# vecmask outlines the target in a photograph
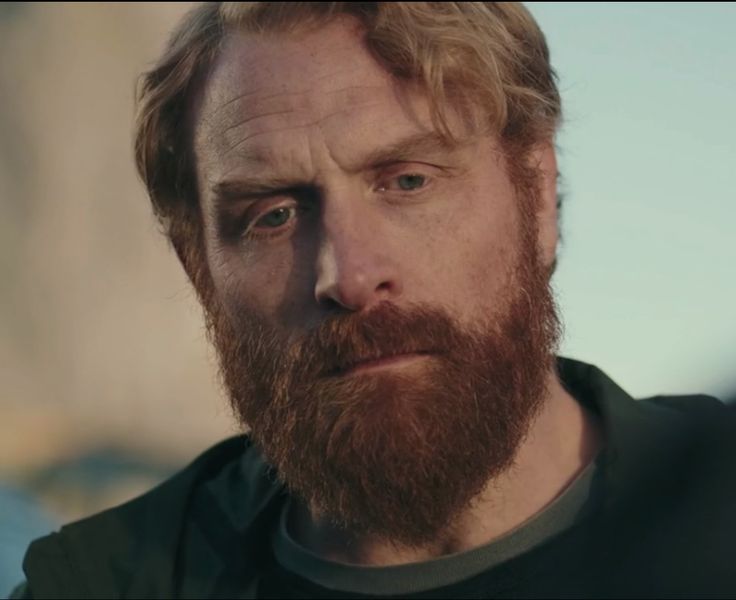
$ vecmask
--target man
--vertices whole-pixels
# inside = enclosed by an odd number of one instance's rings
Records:
[[[729,552],[736,535],[733,419],[719,403],[704,397],[660,398],[636,403],[595,367],[555,357],[559,328],[550,287],[558,238],[554,135],[560,116],[560,102],[543,35],[523,6],[503,3],[212,3],[196,8],[182,23],[159,62],[142,80],[135,156],[156,212],[200,298],[234,412],[249,435],[223,442],[151,493],[33,543],[26,556],[24,597],[488,597],[733,595],[736,583]]]

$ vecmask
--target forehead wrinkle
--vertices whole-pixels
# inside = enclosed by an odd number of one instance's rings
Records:
[[[284,161],[277,146],[284,148],[283,144],[258,143],[263,136],[282,134],[291,131],[295,133],[314,127],[324,130],[324,123],[334,117],[358,111],[356,118],[348,121],[349,129],[364,131],[369,125],[362,116],[365,110],[370,117],[371,108],[384,106],[388,95],[392,97],[395,113],[405,113],[407,124],[417,125],[416,115],[406,115],[405,107],[397,98],[396,80],[384,70],[371,76],[369,82],[344,81],[350,85],[333,86],[337,89],[320,90],[317,82],[351,74],[352,70],[342,69],[313,79],[304,91],[277,90],[274,86],[260,87],[253,91],[240,93],[218,106],[214,106],[218,88],[225,92],[236,79],[233,72],[221,72],[222,80],[211,82],[216,86],[205,109],[209,114],[200,123],[205,127],[200,139],[215,151],[211,165],[216,167],[213,172],[226,168],[229,172],[241,169],[274,167]],[[326,148],[332,162],[338,163],[347,158],[331,146]],[[361,163],[362,156],[355,156],[348,159],[351,164]],[[298,148],[288,148],[287,154],[302,153]],[[350,148],[363,155],[368,148]],[[294,123],[282,115],[294,114]],[[257,122],[259,118],[267,119],[263,125]],[[262,109],[268,110],[260,114],[253,114]],[[274,124],[268,117],[276,117]],[[322,140],[327,132],[321,131]],[[269,123],[277,126],[269,129]],[[310,148],[308,153],[313,154],[314,149]]]
[[[302,96],[309,103],[310,97],[315,91],[315,87],[325,80],[330,82],[343,80],[347,84],[336,90],[318,90],[320,98],[328,95],[348,93],[353,92],[348,100],[359,99],[365,97],[355,92],[377,88],[394,78],[390,74],[379,67],[378,74],[381,81],[377,81],[374,85],[364,85],[359,82],[352,83],[355,79],[355,68],[343,68],[312,75],[309,79],[309,84],[302,90],[290,91],[273,84],[274,74],[269,74],[264,82],[263,73],[255,59],[238,61],[238,57],[232,57],[238,64],[233,65],[231,61],[220,65],[220,69],[216,68],[205,87],[211,87],[214,83],[215,89],[224,87],[225,92],[232,82],[253,81],[266,84],[250,91],[242,91],[218,106],[212,108],[210,118],[217,118],[222,111],[247,100],[253,96],[258,96],[257,102],[266,102],[281,96],[285,98],[297,96]],[[226,53],[222,54],[220,60],[225,60]],[[301,53],[297,58],[303,60]],[[242,76],[250,73],[250,77]],[[237,105],[235,110],[239,112]],[[286,81],[290,80],[287,76]]]
[[[246,162],[259,163],[265,166],[271,166],[274,161],[269,160],[269,156],[274,154],[268,147],[254,148],[243,147],[247,142],[251,142],[260,136],[282,133],[282,132],[289,131],[301,130],[315,127],[319,128],[327,120],[339,114],[349,113],[354,109],[351,107],[343,107],[329,114],[321,116],[315,120],[295,126],[288,126],[256,132],[243,138],[239,142],[225,150],[222,156],[223,160],[233,153],[235,153]],[[334,162],[339,164],[340,161],[333,155],[333,151],[325,141],[323,136],[323,141],[327,149],[328,153],[332,158]],[[370,104],[364,105],[367,109],[373,106],[380,106],[380,102],[375,102]]]
[[[212,109],[212,114],[208,116],[211,119],[215,118],[220,112],[228,108],[234,103],[244,99],[248,97],[258,93],[260,90],[254,90],[252,91],[248,91],[238,94],[232,98],[217,106]]]
[[[240,175],[253,171],[257,171],[259,175],[265,175],[275,178],[284,167],[287,172],[281,176],[287,178],[312,178],[314,165],[312,144],[293,146],[261,144],[244,145],[246,141],[250,141],[262,135],[266,135],[280,131],[294,131],[290,126],[276,131],[262,132],[249,137],[238,147],[230,148],[226,155],[221,155],[215,158],[215,164],[220,166],[210,171],[208,179],[226,178],[230,174]],[[309,155],[309,168],[303,168],[303,152],[306,148]],[[232,156],[234,152],[236,157],[226,161],[228,155]],[[295,171],[299,171],[299,176],[295,176]]]
[[[255,120],[261,118],[294,112],[290,109],[284,110],[274,110],[274,111],[256,115],[249,116],[237,123],[230,125],[220,132],[211,134],[212,136],[217,135],[227,136],[228,132],[232,131],[232,130],[237,128],[242,127]]]
[[[211,114],[202,121],[211,125],[211,129],[215,130],[209,135],[210,139],[216,135],[224,135],[233,129],[257,118],[292,112],[302,109],[313,109],[314,101],[309,95],[315,90],[307,89],[299,92],[287,92],[283,91],[260,97],[259,96],[253,106],[246,106],[244,112],[251,112],[258,109],[258,105],[265,102],[274,103],[274,99],[281,98],[288,102],[288,106],[280,110],[247,116],[238,122],[227,126],[222,131],[217,131],[217,117],[224,107],[224,105],[213,109]],[[376,85],[353,85],[334,90],[319,93],[323,97],[336,97],[333,101],[343,104],[354,104],[358,101],[372,97],[369,92],[377,89]],[[240,95],[226,102],[225,105],[231,105],[236,102],[257,93],[258,91]],[[343,107],[340,112],[344,112],[353,108]],[[234,119],[240,111],[235,107]],[[227,122],[227,116],[222,119]]]
[[[324,122],[335,116],[351,112],[356,108],[342,103],[334,106],[334,110],[315,119],[296,125],[291,124],[249,133],[246,129],[244,137],[229,135],[224,135],[216,145],[220,148],[221,158],[225,159],[234,153],[238,154],[243,160],[256,163],[271,164],[266,157],[270,153],[267,148],[263,149],[251,149],[242,147],[261,136],[282,133],[288,131],[296,131],[315,127],[320,128]],[[242,127],[246,127],[248,123],[252,123],[258,119],[280,114],[286,114],[293,111],[277,111],[247,118],[242,123],[227,128],[231,131]],[[369,101],[361,107],[367,109],[381,105],[380,101]],[[228,143],[229,139],[237,138],[238,142]],[[216,134],[212,133],[210,137],[213,142]],[[356,90],[366,86],[357,86]],[[355,89],[350,91],[354,93]]]
[[[211,113],[206,116],[206,123],[216,122],[224,109],[230,108],[236,117],[241,112],[241,108],[237,106],[233,107],[234,104],[255,95],[259,94],[262,90],[257,88],[256,90],[239,94],[222,104],[210,109]],[[271,101],[275,98],[282,97],[294,97],[305,94],[300,91],[295,92],[279,91],[273,93],[257,98],[256,104],[262,102]],[[223,117],[224,121],[228,117]]]
[[[204,110],[200,120],[203,140],[216,144],[221,138],[227,138],[231,131],[258,118],[288,113],[300,108],[299,104],[290,99],[280,103],[272,99],[285,96],[298,96],[298,93],[276,93],[256,100],[253,104],[242,107],[232,107],[232,103],[236,100],[231,101],[231,111],[226,115],[218,114],[218,108],[212,109],[208,115],[209,107]],[[260,109],[269,112],[255,114]],[[260,104],[269,103],[261,109]],[[242,94],[237,100],[242,100]]]
[[[311,123],[306,123],[297,127],[291,126],[286,126],[279,128],[256,132],[243,138],[236,144],[227,148],[221,158],[226,158],[231,154],[235,152],[245,159],[250,160],[254,159],[258,162],[265,162],[261,159],[269,154],[269,152],[260,151],[257,149],[242,148],[242,146],[248,142],[261,136],[281,133],[287,131],[291,131],[298,129],[308,128],[313,126],[319,122],[316,121]]]
[[[228,51],[224,50],[220,54],[208,80],[223,78],[227,81],[232,80],[240,80],[244,74],[256,72],[256,79],[261,73],[259,66],[258,56],[251,57],[239,52],[228,60]],[[268,90],[269,88],[261,88],[250,91],[246,91],[238,94],[212,110],[211,117],[215,117],[221,112],[239,101]],[[353,75],[354,69],[346,68],[317,75],[313,75],[310,79],[312,84],[327,80],[333,80],[345,74]],[[269,100],[277,96],[306,95],[312,91],[311,86],[305,90],[290,92],[280,90],[267,96],[262,96],[259,100]],[[264,40],[271,36],[241,32],[233,32],[227,36],[231,42],[242,36],[260,38]],[[303,62],[304,58],[303,52],[299,49],[295,49],[291,51],[293,62]],[[352,46],[346,41],[344,50],[349,51]],[[341,47],[333,48],[332,52],[341,52]],[[267,79],[272,79],[274,74],[270,74]],[[232,65],[233,60],[238,64]],[[270,89],[277,90],[275,86]],[[274,41],[272,36],[270,41]]]

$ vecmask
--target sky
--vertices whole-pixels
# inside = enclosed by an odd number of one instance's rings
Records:
[[[736,93],[736,3],[544,3],[526,3],[546,35],[563,98],[564,121],[556,143],[564,195],[561,250],[554,284],[566,331],[560,354],[598,365],[634,396],[699,392],[728,397],[736,396]]]

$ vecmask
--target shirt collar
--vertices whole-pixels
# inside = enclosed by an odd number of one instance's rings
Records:
[[[678,451],[686,451],[688,422],[685,414],[667,405],[645,400],[635,400],[602,371],[595,366],[567,358],[558,358],[557,364],[560,380],[565,388],[583,405],[598,414],[602,421],[605,438],[605,448],[598,460],[604,469],[604,501],[608,507],[613,507],[634,494],[643,486],[651,486],[664,465],[671,462]]]

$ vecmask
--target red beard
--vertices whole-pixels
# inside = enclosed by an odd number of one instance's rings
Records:
[[[331,317],[296,340],[252,315],[236,332],[222,310],[208,311],[208,326],[220,358],[221,372],[235,412],[287,488],[318,515],[356,535],[372,535],[396,544],[415,547],[430,543],[452,527],[454,518],[467,508],[490,480],[508,469],[545,396],[545,387],[558,337],[558,323],[546,274],[527,235],[510,283],[497,303],[499,310],[471,330],[462,327],[443,311],[426,306],[398,307],[385,301],[369,312]],[[339,377],[340,370],[370,357],[417,352],[432,353],[413,365]]]

